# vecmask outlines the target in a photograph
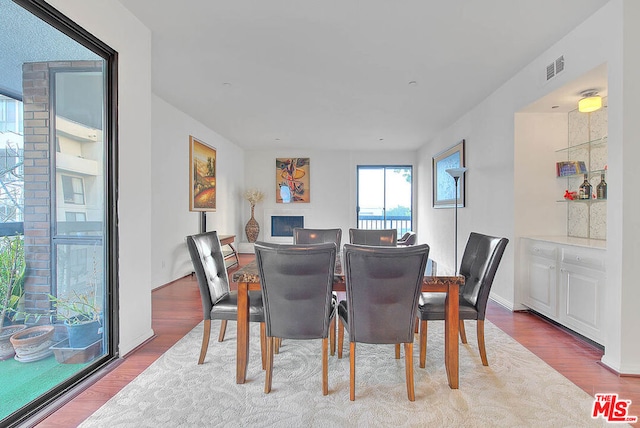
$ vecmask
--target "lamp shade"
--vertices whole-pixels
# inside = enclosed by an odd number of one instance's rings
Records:
[[[602,108],[602,100],[601,96],[595,95],[596,96],[591,96],[580,99],[578,103],[578,108],[579,112],[586,112],[584,113],[596,111]]]
[[[460,168],[454,168],[446,169],[446,172],[450,174],[453,178],[460,178],[467,169],[468,168],[462,167]]]

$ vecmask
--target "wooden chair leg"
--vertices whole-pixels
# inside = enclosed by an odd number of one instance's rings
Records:
[[[260,341],[261,351],[262,369],[265,370],[266,368],[267,346],[266,333],[266,324],[264,323],[260,323]]]
[[[406,380],[408,397],[409,401],[415,401],[414,381],[413,362],[413,343],[409,342],[404,344],[405,354],[405,358]]]
[[[419,326],[420,320],[417,316],[416,319],[414,331],[414,333],[417,334],[419,333]]]
[[[341,319],[339,319],[338,322],[338,341],[337,345],[338,359],[342,358],[343,351],[344,331],[344,326]]]
[[[276,337],[274,339],[274,352],[275,354],[279,354],[280,343],[280,339]]]
[[[204,328],[200,354],[198,364],[203,364],[207,351],[210,337],[211,327],[211,319],[204,319]]]
[[[329,333],[331,352],[331,356],[335,355],[336,341],[336,327],[335,316],[330,323],[329,328]]]
[[[323,395],[328,395],[328,339],[323,337],[322,342],[322,387]]]
[[[395,344],[395,357],[396,359],[400,359],[400,344]]]
[[[426,364],[426,348],[427,330],[428,326],[426,320],[422,320],[420,323],[420,331],[419,348],[420,346],[419,353],[419,368],[425,368]]]
[[[350,401],[355,401],[355,350],[356,342],[350,342]]]
[[[459,327],[460,337],[463,344],[467,344],[467,341],[465,329],[464,320],[460,319],[459,322]]]
[[[221,320],[220,332],[219,333],[218,342],[222,342],[224,340],[227,324],[227,320]]]
[[[477,320],[477,337],[479,350],[482,362],[484,366],[488,366],[488,362],[486,352],[485,346],[484,331],[484,320]]]
[[[266,337],[267,347],[266,345],[267,353],[267,357],[265,377],[265,383],[264,392],[267,393],[271,392],[272,382],[273,361],[274,357],[274,337]]]

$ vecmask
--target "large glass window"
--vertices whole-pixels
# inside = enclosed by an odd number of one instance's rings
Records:
[[[116,298],[115,269],[115,177],[113,171],[115,147],[115,52],[65,18],[41,0],[0,0],[0,117],[0,297],[0,425],[15,424],[34,413],[117,356],[114,302]]]
[[[399,237],[407,231],[412,230],[412,166],[357,166],[357,211],[358,228],[365,229],[397,229]]]

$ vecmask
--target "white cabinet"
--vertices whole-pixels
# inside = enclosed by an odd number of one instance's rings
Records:
[[[556,246],[539,241],[527,240],[524,250],[526,255],[525,267],[527,287],[525,287],[524,303],[531,308],[543,314],[552,318],[557,317],[557,274],[556,269],[557,263]]]
[[[523,266],[525,270],[523,296],[523,304],[532,309],[598,343],[602,343],[602,327],[603,305],[606,284],[605,261],[606,250],[602,248],[594,248],[569,244],[577,239],[559,238],[560,242],[523,238],[522,243]]]

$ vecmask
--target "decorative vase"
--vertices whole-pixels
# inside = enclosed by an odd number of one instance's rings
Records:
[[[249,243],[253,243],[257,240],[260,229],[258,222],[254,219],[254,210],[255,206],[253,203],[251,206],[251,217],[247,223],[245,227],[245,232]]]
[[[54,325],[42,325],[28,328],[12,335],[10,339],[15,351],[15,360],[22,362],[27,362],[36,361],[47,357],[54,353],[50,348],[54,343],[53,337],[54,335]]]
[[[14,357],[15,353],[13,346],[10,341],[10,337],[14,334],[26,329],[27,325],[21,324],[19,325],[15,325],[3,327],[0,331],[0,361],[10,358]]]

